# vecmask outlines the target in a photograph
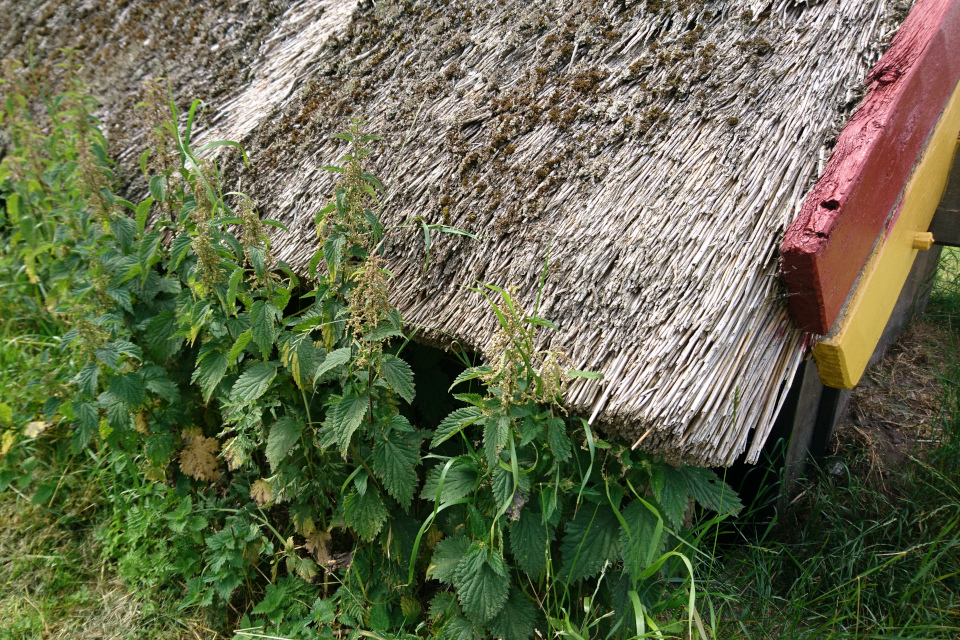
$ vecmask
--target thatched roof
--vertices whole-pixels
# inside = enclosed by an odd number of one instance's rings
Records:
[[[543,332],[544,346],[562,349],[577,368],[602,371],[605,380],[571,385],[566,402],[600,426],[678,461],[727,465],[743,453],[756,460],[802,355],[803,337],[788,318],[777,270],[777,246],[799,203],[829,156],[829,144],[860,97],[860,84],[903,17],[903,6],[881,0],[744,2],[683,0],[541,2],[374,2],[302,0],[280,17],[243,81],[230,82],[206,137],[242,139],[251,155],[252,170],[234,170],[240,188],[255,194],[265,215],[287,222],[293,233],[275,239],[279,257],[302,269],[317,247],[312,219],[331,191],[331,176],[314,169],[335,160],[342,150],[329,136],[343,127],[348,116],[361,116],[386,140],[373,158],[381,175],[390,177],[386,222],[396,224],[415,216],[484,236],[480,242],[454,236],[436,237],[426,272],[422,234],[398,231],[387,255],[397,283],[392,297],[420,338],[443,345],[455,340],[483,351],[497,326],[483,299],[461,287],[479,281],[518,288],[519,299],[531,306],[548,249],[551,259],[540,313],[560,326],[558,333]]]

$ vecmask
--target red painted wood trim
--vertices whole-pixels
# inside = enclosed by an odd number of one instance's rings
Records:
[[[920,154],[960,76],[960,0],[918,0],[885,54],[867,77],[867,97],[840,134],[828,166],[807,197],[796,220],[789,226],[781,247],[781,271],[788,289],[790,312],[801,329],[821,334],[827,333],[837,317],[878,237],[883,231]]]

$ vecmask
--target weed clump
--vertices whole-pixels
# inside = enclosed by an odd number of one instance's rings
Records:
[[[741,509],[735,494],[708,469],[678,468],[599,437],[584,420],[566,414],[559,401],[570,379],[600,377],[571,369],[560,350],[541,348],[537,330],[556,328],[509,289],[480,284],[501,326],[484,365],[467,361],[453,383],[456,394],[418,384],[405,355],[410,329],[391,302],[386,235],[412,229],[423,235],[425,269],[436,233],[469,233],[417,217],[389,230],[379,220],[387,189],[367,168],[375,137],[357,120],[339,136],[348,149],[336,164],[324,168],[340,177],[329,200],[316,214],[317,247],[306,269],[298,273],[273,255],[269,227],[285,231],[283,224],[261,218],[251,198],[225,190],[215,148],[240,146],[226,140],[195,147],[190,134],[203,106],[198,100],[183,114],[172,100],[161,110],[159,84],[151,83],[142,110],[151,127],[152,150],[140,159],[149,195],[135,203],[120,196],[118,176],[81,83],[63,99],[47,101],[45,118],[34,119],[28,79],[4,84],[11,148],[0,166],[0,194],[7,204],[0,220],[3,325],[0,486],[49,509],[65,508],[87,481],[105,489],[104,503],[93,503],[102,550],[126,580],[170,596],[220,630],[259,628],[264,635],[326,638],[371,629],[398,636],[414,629],[443,638],[468,634],[517,640],[566,633],[574,624],[588,635],[631,635],[639,620],[691,631],[699,613],[696,600],[673,598],[676,584],[694,587],[691,555],[677,550],[702,533],[685,517],[692,500],[725,518]],[[454,410],[433,422],[419,417],[413,402],[423,392],[448,399]],[[52,479],[65,459],[80,470],[69,492]],[[536,170],[543,182],[562,160],[558,154]],[[21,364],[16,342],[38,332]],[[580,109],[578,102],[560,117],[570,125]],[[601,80],[591,75],[582,80],[587,91]],[[445,193],[438,202],[445,210],[454,201]]]

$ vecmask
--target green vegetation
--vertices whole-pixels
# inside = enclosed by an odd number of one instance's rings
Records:
[[[491,361],[476,367],[466,353],[452,386],[426,374],[415,380],[416,351],[388,295],[391,276],[384,266],[384,237],[412,231],[430,235],[460,231],[417,221],[384,229],[379,216],[385,188],[365,167],[375,140],[357,121],[342,137],[346,153],[331,170],[340,178],[329,203],[317,203],[317,250],[305,275],[274,259],[265,225],[284,226],[261,219],[249,197],[224,190],[214,150],[243,154],[233,142],[214,142],[194,148],[190,133],[203,104],[181,113],[155,82],[138,108],[152,135],[139,165],[150,196],[136,203],[121,196],[119,174],[91,112],[95,105],[67,63],[66,90],[51,94],[32,69],[10,66],[1,117],[9,141],[0,171],[0,627],[0,638],[108,637],[367,638],[574,638],[952,638],[960,634],[960,360],[954,347],[941,374],[942,408],[932,445],[912,451],[895,478],[879,483],[867,451],[848,445],[815,474],[779,522],[743,514],[738,496],[709,470],[674,467],[601,437],[558,405],[564,383],[592,373],[569,370],[561,353],[537,351],[534,332],[554,329],[550,322],[522,306],[508,288],[477,284],[502,327]],[[946,251],[928,315],[955,340],[960,334],[960,270],[956,251]]]
[[[298,638],[437,636],[460,640],[491,637],[527,640],[536,633],[588,638],[709,636],[713,618],[702,605],[700,542],[742,506],[735,493],[710,470],[670,465],[600,437],[558,405],[564,385],[573,377],[598,377],[566,367],[563,354],[535,349],[535,331],[555,328],[503,288],[479,284],[501,326],[489,363],[473,367],[467,358],[451,389],[428,390],[447,397],[454,410],[434,423],[413,409],[416,387],[403,320],[389,301],[390,273],[384,268],[384,236],[415,228],[426,235],[459,230],[417,222],[384,229],[379,215],[385,187],[364,168],[376,140],[357,121],[341,136],[347,153],[330,170],[340,177],[329,204],[317,207],[317,250],[305,275],[274,258],[265,225],[284,225],[261,219],[250,197],[224,189],[215,151],[243,153],[233,141],[194,146],[190,136],[202,103],[181,112],[158,83],[149,84],[140,110],[151,136],[139,165],[150,195],[137,203],[121,197],[119,173],[91,111],[95,105],[67,62],[65,91],[50,92],[33,69],[11,65],[5,82],[3,124],[10,139],[0,171],[0,320],[4,330],[0,379],[0,482],[5,532],[0,549],[9,572],[0,607],[14,621],[3,637],[54,637],[76,620],[119,620],[110,633],[120,637],[220,636]],[[106,591],[121,583],[128,590],[112,608]]]

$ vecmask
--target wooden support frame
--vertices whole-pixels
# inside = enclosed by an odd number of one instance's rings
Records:
[[[898,297],[910,273],[919,250],[916,237],[928,229],[946,188],[957,146],[958,133],[960,129],[960,86],[955,86],[953,94],[904,190],[903,195],[886,229],[885,235],[876,246],[862,272],[855,288],[829,334],[815,346],[814,351],[822,380],[827,386],[844,389],[854,387],[864,372],[890,318]]]
[[[883,231],[889,227],[890,217],[920,154],[960,78],[960,0],[918,0],[891,45],[867,78],[868,96],[841,133],[827,169],[804,202],[796,221],[789,227],[781,247],[781,269],[788,289],[791,314],[801,329],[823,335],[830,331]]]

